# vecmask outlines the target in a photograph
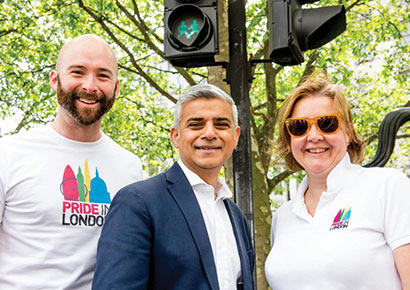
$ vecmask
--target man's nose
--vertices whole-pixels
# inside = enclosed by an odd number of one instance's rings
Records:
[[[87,75],[84,79],[84,81],[82,86],[82,90],[87,93],[92,94],[97,92],[97,88],[96,81],[95,77],[92,75]]]
[[[212,122],[207,122],[204,128],[203,137],[207,139],[211,139],[215,138],[216,134],[215,133],[215,129]]]

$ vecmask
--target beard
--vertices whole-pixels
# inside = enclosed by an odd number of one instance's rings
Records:
[[[109,99],[105,94],[101,93],[90,94],[77,89],[70,91],[63,90],[60,80],[58,76],[57,98],[59,105],[69,113],[69,114],[74,120],[83,125],[89,125],[93,124],[102,118],[102,116],[110,110],[113,105],[115,98],[115,92],[117,87],[117,83],[114,88],[113,94]],[[92,101],[96,101],[98,105],[97,107],[92,109],[88,108],[78,108],[75,101],[81,98],[86,99]]]

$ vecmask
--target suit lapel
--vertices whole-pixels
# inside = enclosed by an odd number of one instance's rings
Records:
[[[185,218],[197,247],[203,266],[205,272],[212,289],[219,289],[215,264],[212,250],[205,224],[200,208],[192,188],[179,165],[176,162],[166,173],[167,179],[170,184],[168,188],[171,194],[174,198]]]
[[[246,237],[247,233],[244,230],[240,223],[241,223],[240,218],[236,214],[234,210],[232,209],[233,203],[226,199],[224,201],[232,226],[240,258],[241,266],[241,272],[242,280],[244,284],[244,289],[253,289],[252,284],[252,273],[250,273],[249,267],[250,263],[247,251],[247,247],[244,243],[243,237]]]

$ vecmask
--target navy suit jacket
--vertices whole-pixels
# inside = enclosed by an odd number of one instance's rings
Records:
[[[93,289],[97,290],[112,289],[127,289],[198,290],[219,289],[216,270],[211,246],[200,208],[191,186],[179,165],[175,163],[169,170],[152,178],[126,186],[118,192],[113,200],[102,231],[98,246],[97,261],[93,284]],[[224,202],[231,221],[240,257],[242,278],[245,290],[254,290],[253,272],[254,268],[254,255],[247,222],[239,208],[227,198]]]

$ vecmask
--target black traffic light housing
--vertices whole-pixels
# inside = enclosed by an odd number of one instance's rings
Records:
[[[214,56],[218,53],[218,45],[217,0],[164,0],[164,58],[170,61],[174,66],[185,67],[190,67],[207,66],[215,64]]]
[[[300,64],[304,61],[303,52],[308,50],[317,48],[329,42],[343,32],[346,28],[346,22],[345,9],[343,5],[322,7],[309,9],[302,9],[301,5],[318,1],[316,0],[305,1],[303,0],[269,0],[269,44],[270,58],[276,63],[282,65],[295,65]]]

